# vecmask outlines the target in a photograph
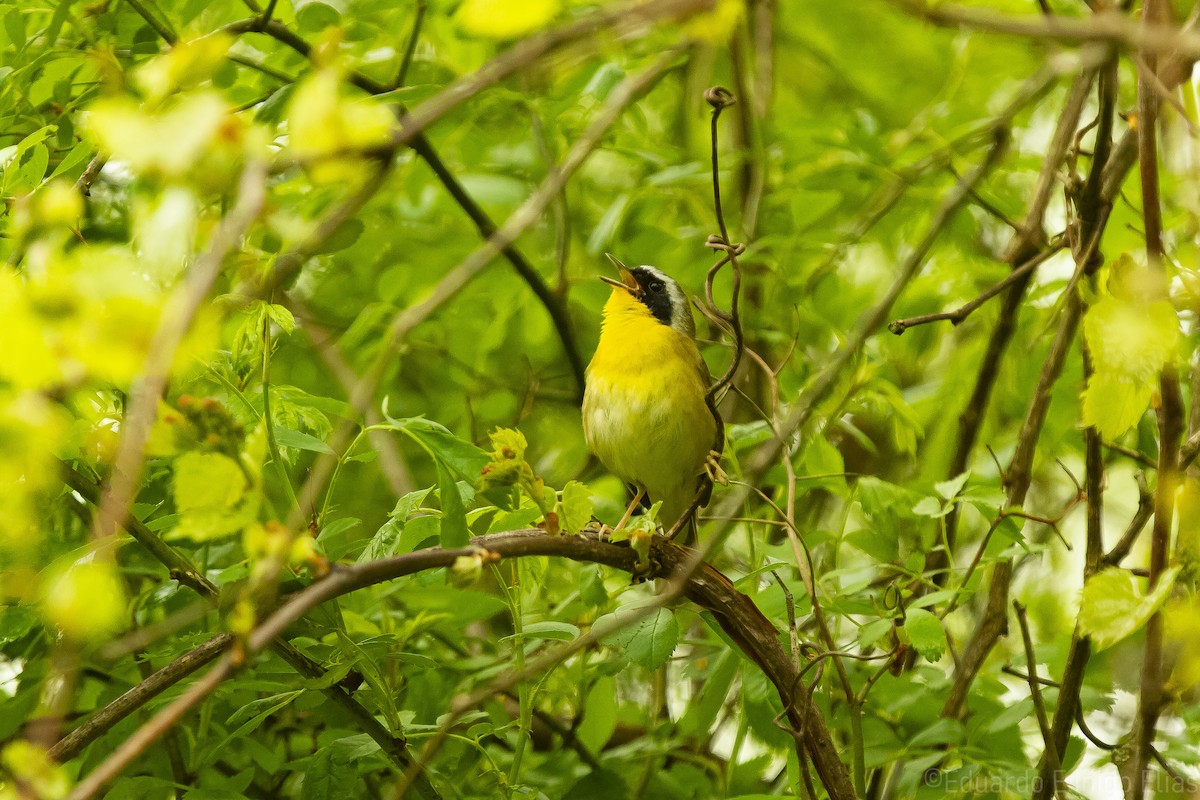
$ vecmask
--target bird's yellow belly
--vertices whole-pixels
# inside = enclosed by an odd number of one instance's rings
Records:
[[[705,388],[690,369],[686,373],[674,365],[598,376],[595,369],[590,372],[583,410],[585,434],[590,447],[612,472],[625,481],[645,489],[652,500],[665,500],[684,491],[690,497],[715,437],[715,422],[704,401]]]

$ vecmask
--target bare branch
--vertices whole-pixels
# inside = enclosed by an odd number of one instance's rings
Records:
[[[48,755],[59,762],[64,762],[73,758],[85,747],[97,739],[130,714],[181,680],[215,659],[229,647],[233,637],[228,634],[219,634],[175,659],[149,676],[106,706],[49,748]]]
[[[1011,271],[1009,275],[995,284],[979,296],[951,312],[942,312],[895,320],[888,325],[888,330],[897,335],[902,334],[909,328],[938,321],[949,321],[956,326],[962,322],[972,313],[989,300],[1019,281],[1023,281],[1028,276],[1039,266],[1057,253],[1064,247],[1066,243],[1060,242],[1042,251]]]
[[[1060,770],[1061,760],[1051,730],[1037,674],[1037,663],[1028,623],[1026,609],[1019,601],[1015,600],[1013,602],[1022,636],[1027,666],[1027,680],[1045,750],[1046,757],[1053,766],[1051,771],[1057,781],[1061,781]]]

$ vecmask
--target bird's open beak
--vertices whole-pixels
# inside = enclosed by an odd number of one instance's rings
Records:
[[[617,269],[620,276],[620,280],[615,279],[607,276],[599,276],[601,280],[615,287],[623,289],[635,296],[641,295],[641,288],[631,271],[618,259],[610,253],[604,254]]]

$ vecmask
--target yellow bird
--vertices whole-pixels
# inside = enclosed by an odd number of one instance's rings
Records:
[[[665,530],[670,530],[693,500],[705,477],[724,482],[719,463],[718,419],[705,400],[711,377],[695,341],[695,327],[688,299],[675,281],[651,265],[630,269],[607,253],[621,279],[600,278],[614,287],[604,308],[601,337],[587,371],[582,420],[586,442],[599,459],[634,491],[634,498],[616,528],[622,528],[644,497],[662,504],[658,518]],[[684,540],[694,539],[695,518],[687,521]]]

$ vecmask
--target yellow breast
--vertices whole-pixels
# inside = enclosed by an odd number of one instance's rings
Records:
[[[612,472],[625,481],[645,489],[652,501],[664,500],[664,512],[677,505],[681,496],[690,500],[707,455],[715,441],[715,422],[703,399],[708,387],[708,371],[692,338],[656,320],[640,302],[618,289],[606,306],[600,342],[588,370],[583,412],[584,432],[590,447]]]

